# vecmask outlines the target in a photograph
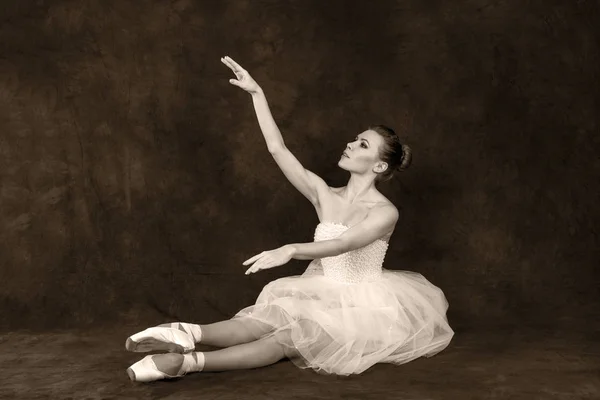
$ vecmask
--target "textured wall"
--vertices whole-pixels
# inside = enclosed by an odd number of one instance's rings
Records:
[[[343,186],[349,176],[336,165],[345,143],[372,122],[392,125],[413,149],[413,166],[403,175],[380,188],[403,211],[384,266],[419,271],[444,290],[448,298],[450,323],[468,325],[538,320],[557,324],[598,311],[599,138],[598,129],[599,4],[594,1],[344,1],[108,1],[16,1],[3,3],[0,21],[0,323],[5,327],[58,327],[122,321],[141,323],[175,320],[211,321],[227,317],[254,301],[261,287],[271,279],[303,271],[308,261],[294,261],[280,268],[245,277],[242,261],[257,253],[293,242],[311,241],[317,218],[311,205],[287,181],[266,150],[249,95],[228,83],[232,72],[218,60],[228,54],[243,65],[263,87],[287,144],[302,162],[334,186]]]

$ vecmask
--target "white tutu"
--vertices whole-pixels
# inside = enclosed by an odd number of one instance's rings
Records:
[[[299,368],[311,368],[319,373],[345,375],[361,373],[376,363],[402,364],[422,356],[431,357],[447,347],[454,333],[448,323],[446,315],[448,303],[442,291],[420,274],[412,271],[392,271],[381,267],[381,257],[375,257],[375,253],[385,253],[386,246],[381,244],[349,252],[339,256],[313,260],[304,274],[277,279],[267,284],[260,293],[255,304],[241,310],[232,318],[244,318],[246,323],[269,324],[273,329],[262,337],[269,337],[287,330],[292,343],[286,341],[283,345],[292,346],[300,356],[290,358]],[[357,282],[348,282],[340,279],[338,267],[348,269],[350,259],[355,265],[358,259],[364,264],[355,267],[353,273],[368,271],[369,279]],[[316,240],[325,240],[340,233],[339,224],[320,223],[315,236]],[[376,266],[378,274],[371,273]],[[379,259],[372,263],[368,259]]]

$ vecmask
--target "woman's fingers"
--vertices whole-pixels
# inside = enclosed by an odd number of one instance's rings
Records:
[[[228,56],[223,57],[229,62],[237,69],[240,71],[244,71],[244,69],[236,62],[230,57]]]
[[[254,264],[249,268],[248,269],[245,273],[247,276],[249,273],[253,273],[259,270],[261,266],[261,261],[263,260],[260,260]]]
[[[232,64],[226,59],[222,57],[221,60],[224,64],[232,70],[237,76],[238,71],[237,71],[235,66]]]
[[[258,272],[259,270],[266,269],[270,268],[272,266],[272,262],[265,262],[261,259],[253,265],[247,270],[245,274],[248,275],[248,274]]]
[[[233,70],[235,70],[235,66],[225,57],[221,57],[221,61]]]
[[[255,261],[257,261],[245,272],[246,276],[247,274],[256,272],[262,269],[266,269],[271,267],[273,263],[272,259],[267,252],[263,252],[245,261],[243,264],[247,265]]]
[[[229,57],[226,56],[221,58],[222,62],[228,66],[235,73],[241,73],[245,70],[237,63]]]
[[[251,273],[255,273],[257,270],[258,269],[253,266],[252,267],[248,269],[245,273],[245,275],[247,275]]]
[[[259,254],[258,254],[243,262],[243,265],[247,265],[255,261],[261,257],[263,256],[264,252],[263,252]]]
[[[221,61],[227,66],[237,75],[239,73],[236,69],[236,67],[227,60],[225,58],[221,58]]]
[[[222,62],[230,68],[233,72],[238,80],[239,80],[243,79],[245,71],[239,69],[232,64],[228,61],[226,59],[222,58]]]

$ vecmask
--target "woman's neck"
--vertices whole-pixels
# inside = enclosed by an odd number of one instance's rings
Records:
[[[351,204],[358,202],[366,198],[371,193],[374,188],[374,182],[371,177],[361,176],[356,175],[352,174],[345,188],[343,189],[341,194],[343,199],[347,201]]]

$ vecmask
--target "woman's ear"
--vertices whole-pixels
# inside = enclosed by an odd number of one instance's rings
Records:
[[[381,173],[385,171],[388,167],[388,164],[385,162],[378,162],[375,167],[375,171],[379,173]]]

